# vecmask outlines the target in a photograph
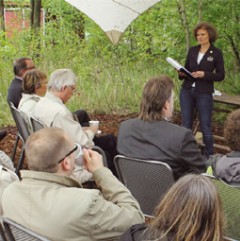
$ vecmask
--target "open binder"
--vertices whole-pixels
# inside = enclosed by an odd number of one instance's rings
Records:
[[[193,78],[193,77],[190,71],[189,71],[183,66],[175,60],[169,57],[168,58],[167,56],[166,61],[179,71],[183,72],[184,73],[188,76]]]

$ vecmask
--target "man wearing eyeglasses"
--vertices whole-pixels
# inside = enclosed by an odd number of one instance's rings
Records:
[[[113,163],[113,157],[117,154],[116,147],[116,139],[113,135],[109,134],[110,135],[94,136],[97,134],[98,128],[97,126],[82,127],[75,119],[73,115],[65,105],[68,101],[73,95],[76,88],[76,83],[77,79],[75,73],[70,69],[56,69],[50,76],[48,84],[48,90],[46,94],[35,106],[33,112],[33,116],[45,124],[46,126],[51,127],[51,126],[61,128],[65,130],[76,142],[87,147],[91,147],[96,145],[102,148],[105,152],[107,156],[109,167],[116,175],[115,169]]]
[[[30,70],[35,68],[35,66],[32,59],[30,58],[25,57],[14,60],[13,69],[15,76],[10,85],[8,91],[8,95],[7,100],[13,103],[16,108],[18,108],[19,103],[22,97],[22,80],[25,73]]]
[[[78,146],[75,145],[73,140],[61,129],[55,128],[44,128],[32,134],[27,141],[25,147],[25,151],[28,162],[29,170],[21,170],[22,181],[11,184],[5,189],[2,200],[4,215],[14,221],[52,240],[62,241],[71,240],[82,240],[86,241],[101,240],[115,240],[127,229],[132,225],[138,223],[142,223],[144,218],[139,205],[126,187],[120,182],[114,176],[109,169],[103,167],[102,156],[96,152],[89,149],[83,149],[83,159],[84,167],[92,174],[98,189],[86,189],[81,187],[79,183],[69,177],[72,174],[75,167],[75,158],[79,158]]]
[[[77,121],[71,111],[65,105],[72,96],[75,90],[76,86],[76,77],[72,70],[68,69],[58,69],[51,74],[49,79],[48,86],[48,90],[44,97],[35,105],[33,112],[33,116],[49,127],[58,127],[64,129],[74,140],[80,144],[85,146],[90,147],[94,145],[93,141],[94,135],[97,131],[97,127],[93,126],[86,128],[82,128],[81,124]]]

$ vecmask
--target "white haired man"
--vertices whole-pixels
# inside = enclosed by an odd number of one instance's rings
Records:
[[[87,147],[92,147],[94,144],[100,147],[105,151],[108,161],[109,168],[110,168],[116,176],[115,168],[113,164],[113,157],[117,154],[116,147],[116,138],[111,134],[99,137],[95,137],[97,130],[97,126],[82,127],[80,123],[76,121],[73,115],[67,108],[65,105],[70,98],[73,94],[76,88],[76,76],[71,69],[58,69],[51,74],[49,79],[48,86],[48,90],[46,94],[36,105],[33,111],[33,116],[43,122],[46,126],[51,127],[58,127],[64,129],[74,140],[76,142]]]
[[[27,141],[25,147],[26,156],[28,161],[29,170],[21,170],[22,181],[10,184],[4,191],[2,201],[4,215],[14,221],[52,240],[62,241],[79,240],[89,241],[96,240],[116,240],[127,229],[134,224],[143,222],[144,218],[142,213],[138,204],[127,188],[113,175],[109,169],[103,167],[102,156],[96,152],[89,149],[83,149],[83,160],[85,168],[94,175],[93,177],[99,189],[87,189],[83,188],[73,179],[69,177],[73,172],[75,165],[75,159],[78,154],[78,149],[73,140],[62,129],[56,128],[44,128],[32,134]]]

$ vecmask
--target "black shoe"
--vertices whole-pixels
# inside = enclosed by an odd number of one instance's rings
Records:
[[[4,130],[0,130],[0,140],[4,139],[4,138],[7,134],[8,133]]]

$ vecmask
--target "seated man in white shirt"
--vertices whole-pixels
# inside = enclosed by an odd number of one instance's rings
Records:
[[[102,148],[105,152],[108,160],[109,167],[116,175],[115,169],[113,163],[113,157],[117,154],[116,147],[116,141],[114,135],[107,135],[98,137],[94,137],[97,132],[98,128],[97,126],[82,127],[77,120],[76,122],[74,116],[65,105],[70,98],[73,94],[76,88],[76,77],[72,70],[68,69],[58,69],[52,73],[49,79],[48,86],[48,90],[46,94],[36,105],[33,111],[33,116],[43,122],[46,126],[51,127],[58,127],[64,129],[74,140],[76,142],[87,147],[92,147],[94,144]]]
[[[54,241],[77,240],[91,241],[94,240],[116,240],[127,229],[133,224],[142,223],[144,220],[143,215],[137,202],[126,187],[112,175],[111,171],[103,166],[101,155],[94,151],[85,149],[83,151],[83,162],[86,169],[93,174],[94,180],[99,189],[89,189],[83,188],[74,179],[70,178],[74,170],[76,158],[78,155],[78,149],[74,142],[62,129],[56,128],[44,128],[32,134],[28,139],[25,145],[25,152],[30,170],[21,170],[22,181],[10,184],[4,191],[2,201],[4,216]]]

